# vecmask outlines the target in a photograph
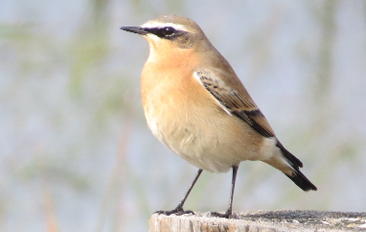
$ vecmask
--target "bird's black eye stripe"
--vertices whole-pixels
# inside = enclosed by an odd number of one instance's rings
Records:
[[[165,38],[168,39],[173,38],[182,33],[177,33],[181,31],[179,31],[175,29],[172,27],[161,27],[157,28],[145,28],[144,30],[148,32],[156,35],[161,38]]]
[[[164,34],[167,36],[174,34],[176,30],[174,28],[170,27],[166,27],[162,29]]]

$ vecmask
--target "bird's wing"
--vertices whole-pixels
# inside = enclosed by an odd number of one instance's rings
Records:
[[[217,101],[220,105],[229,115],[233,115],[238,117],[250,125],[257,132],[265,137],[275,137],[274,133],[271,127],[265,117],[257,106],[251,98],[244,87],[236,76],[234,81],[230,82],[230,77],[223,76],[227,74],[221,72],[217,70],[206,70],[202,69],[204,70],[199,70],[194,73],[194,76],[200,83]]]

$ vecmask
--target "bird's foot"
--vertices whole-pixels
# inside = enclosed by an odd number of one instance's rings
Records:
[[[235,218],[235,215],[232,214],[232,211],[228,211],[230,210],[226,211],[225,213],[214,212],[210,212],[210,215],[214,217],[226,218],[231,219],[231,218]]]
[[[168,211],[164,211],[162,210],[154,212],[154,213],[167,215],[168,216],[174,214],[178,216],[186,214],[194,214],[194,212],[190,210],[184,210],[183,207],[179,206],[178,205],[175,209]]]

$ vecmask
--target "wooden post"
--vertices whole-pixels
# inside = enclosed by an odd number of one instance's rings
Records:
[[[167,216],[163,215],[153,214],[149,222],[149,232],[277,232],[300,231],[312,232],[329,231],[366,231],[366,213],[351,213],[320,211],[253,211],[247,212],[236,213],[234,219],[228,219],[213,217],[208,213],[196,213],[193,215],[185,215],[179,216],[173,215]]]

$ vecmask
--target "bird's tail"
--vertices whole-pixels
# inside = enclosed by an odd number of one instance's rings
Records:
[[[317,190],[316,186],[310,182],[310,180],[298,169],[304,166],[303,165],[301,161],[292,154],[286,149],[285,149],[283,145],[278,141],[276,145],[282,152],[282,153],[289,163],[293,169],[292,174],[289,174],[285,173],[295,184],[303,190],[306,191],[313,190]]]

